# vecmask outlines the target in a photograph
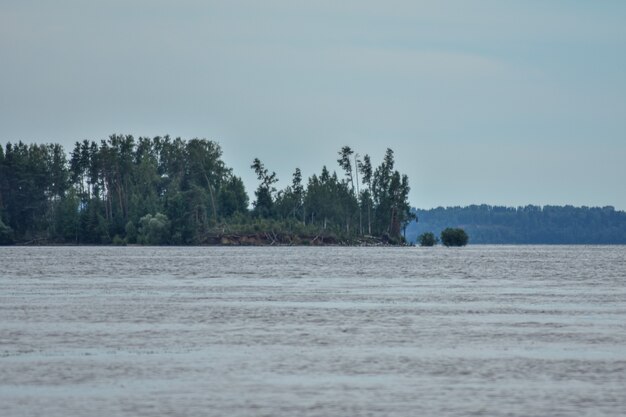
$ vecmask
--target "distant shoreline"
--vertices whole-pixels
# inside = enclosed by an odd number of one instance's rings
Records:
[[[339,238],[333,235],[297,235],[269,232],[261,232],[253,234],[223,234],[208,236],[201,243],[185,245],[160,245],[120,243],[93,244],[62,242],[51,242],[45,239],[39,239],[23,242],[18,242],[14,244],[5,246],[20,246],[24,247],[35,246],[100,246],[155,247],[159,246],[164,247],[172,246],[189,247],[209,247],[213,246],[230,247],[253,246],[263,247],[280,246],[319,247],[323,246],[382,247],[391,247],[412,246],[402,242],[370,236],[366,236],[347,240]]]
[[[38,243],[21,242],[9,245],[0,245],[0,248],[21,247],[109,247],[152,248],[159,247],[163,248],[172,247],[186,248],[209,247],[321,247],[385,247],[390,248],[395,247],[418,248],[426,250],[432,249],[433,247],[423,247],[418,244],[408,243],[395,244],[379,242],[361,242],[353,243],[340,241],[332,243],[327,242],[310,244],[302,243],[239,243],[240,242],[191,244],[186,245],[176,244],[151,245],[149,244],[114,244],[110,243],[104,244],[82,243],[56,243],[52,242]],[[495,246],[507,247],[510,246],[522,247],[527,246],[545,246],[549,247],[566,246],[580,246],[603,247],[608,246],[613,247],[622,246],[626,246],[624,243],[473,243],[466,246],[478,247]],[[438,244],[434,248],[440,247],[443,248],[446,246]]]

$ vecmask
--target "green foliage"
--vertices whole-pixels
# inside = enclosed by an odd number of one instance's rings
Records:
[[[0,245],[9,245],[13,243],[13,233],[12,229],[4,224],[0,218]]]
[[[469,238],[467,234],[463,229],[459,228],[445,228],[441,233],[441,240],[442,244],[448,247],[453,246],[463,246],[467,245]]]
[[[352,191],[354,191],[353,169],[352,168],[351,155],[355,152],[348,146],[343,146],[339,153],[340,157],[337,161],[340,167],[344,170],[347,180],[351,185]]]
[[[422,247],[430,247],[434,246],[437,242],[437,239],[433,232],[426,232],[418,236],[417,240]]]
[[[232,176],[226,180],[220,190],[219,201],[220,213],[224,218],[228,218],[238,213],[246,213],[249,201],[241,178],[234,176]]]
[[[276,191],[274,184],[279,181],[277,180],[275,172],[269,172],[258,158],[255,158],[251,167],[255,172],[258,178],[261,182],[255,192],[256,200],[254,203],[254,210],[253,214],[258,217],[267,218],[273,217],[274,213],[274,194]]]
[[[67,170],[65,156],[60,145],[25,145],[22,141],[15,144],[8,143],[4,149],[3,156],[0,160],[0,211],[6,224],[13,230],[17,239],[27,236],[32,237],[44,237],[50,225],[50,212],[52,203],[62,198],[66,187]]]
[[[272,195],[270,189],[260,186],[255,192],[256,200],[254,203],[254,209],[253,214],[258,217],[265,218],[269,218],[273,217],[274,213],[274,203]]]
[[[139,223],[140,225],[138,231],[138,239],[139,243],[150,245],[163,245],[169,243],[170,233],[170,223],[166,215],[157,212],[154,216],[148,214],[141,218]]]
[[[305,201],[305,205],[307,209],[307,223],[317,225],[324,230],[331,229],[338,231],[344,230],[350,234],[351,225],[355,224],[355,217],[358,207],[357,201],[350,189],[347,182],[339,181],[336,173],[330,174],[326,167],[323,167],[321,174],[318,176],[314,175],[309,179]]]
[[[1,242],[25,242],[29,241],[86,244],[198,244],[211,242],[215,235],[231,230],[286,236],[293,234],[314,245],[322,240],[347,242],[370,235],[391,243],[403,242],[402,231],[413,219],[408,203],[408,178],[394,169],[393,152],[388,149],[381,165],[374,170],[369,156],[360,157],[351,147],[344,146],[340,149],[338,162],[342,173],[341,177],[324,166],[320,174],[305,178],[297,167],[290,185],[281,190],[276,190],[277,174],[268,170],[257,157],[251,166],[259,180],[252,211],[248,210],[249,200],[243,183],[222,160],[222,150],[216,142],[203,139],[184,140],[167,136],[150,138],[127,135],[112,135],[101,141],[83,140],[74,144],[68,158],[60,144],[28,145],[21,142],[0,147],[0,218],[3,222],[0,231]]]
[[[65,242],[77,242],[79,230],[79,200],[74,189],[69,189],[66,193],[65,197],[51,204],[53,216],[52,227],[50,233],[51,238],[56,241]]]
[[[292,185],[287,187],[279,192],[276,197],[275,206],[275,212],[278,218],[295,220],[296,219],[305,221],[306,209],[304,205],[304,200],[305,190],[302,184],[302,175],[300,169],[296,168],[292,178]]]
[[[137,229],[135,225],[132,221],[130,221],[126,224],[125,228],[126,238],[127,243],[133,244],[137,242],[137,236],[138,234]]]

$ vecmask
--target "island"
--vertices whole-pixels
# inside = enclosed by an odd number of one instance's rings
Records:
[[[407,243],[403,233],[415,216],[408,201],[409,179],[394,168],[394,152],[388,148],[380,164],[374,167],[369,155],[360,156],[347,145],[338,151],[339,174],[325,167],[305,180],[300,169],[295,167],[289,186],[277,190],[278,177],[257,158],[250,163],[259,181],[251,204],[243,182],[223,161],[221,148],[217,142],[205,139],[186,140],[167,136],[135,138],[131,135],[111,135],[106,140],[77,142],[69,155],[60,144],[27,144],[20,142],[0,145],[0,244],[79,244],[216,245],[318,245],[333,244],[356,245],[401,245]]]

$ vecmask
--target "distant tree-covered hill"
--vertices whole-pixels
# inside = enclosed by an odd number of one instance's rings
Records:
[[[414,209],[414,213],[418,215],[418,222],[408,226],[406,232],[407,240],[415,242],[417,236],[425,232],[433,232],[437,235],[447,227],[460,227],[466,230],[470,239],[470,243],[481,244],[626,244],[626,212],[615,210],[612,206],[600,207],[548,206],[539,207],[531,205],[519,208],[486,205],[482,204],[463,207],[440,207],[428,210]]]

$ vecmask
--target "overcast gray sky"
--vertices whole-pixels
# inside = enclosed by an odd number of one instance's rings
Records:
[[[296,166],[308,176],[325,165],[336,169],[337,150],[346,143],[378,164],[388,146],[396,152],[398,169],[410,176],[412,205],[423,208],[478,203],[511,205],[542,204],[608,205],[626,208],[626,1],[529,0],[388,1],[170,1],[160,0],[58,1],[4,0],[0,2],[0,141],[61,142],[69,151],[76,140],[106,138],[111,132],[147,136],[168,134],[185,138],[204,137],[220,142],[225,160],[243,178],[251,195],[256,183],[249,165],[257,156],[287,184]]]

